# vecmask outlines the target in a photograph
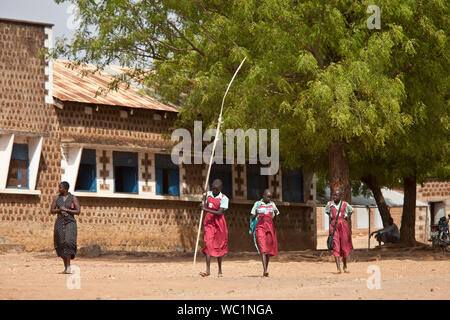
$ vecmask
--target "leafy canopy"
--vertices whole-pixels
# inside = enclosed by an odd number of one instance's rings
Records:
[[[368,163],[368,159],[381,159],[384,166],[391,162],[396,167],[414,157],[418,165],[427,157],[428,148],[417,158],[409,152],[427,146],[424,135],[433,132],[427,125],[432,121],[439,143],[432,145],[433,163],[441,161],[442,145],[448,150],[448,99],[448,73],[442,74],[448,67],[447,49],[448,3],[440,0],[415,1],[411,0],[377,0],[376,4],[381,8],[381,29],[368,29],[366,22],[370,15],[366,10],[374,1],[336,0],[232,0],[228,1],[210,0],[54,0],[58,3],[69,2],[78,5],[81,25],[72,42],[60,38],[55,53],[62,54],[79,63],[95,63],[99,68],[115,62],[132,69],[126,76],[146,84],[155,90],[154,94],[180,106],[179,126],[192,127],[193,121],[201,119],[211,127],[215,125],[225,88],[244,55],[247,60],[227,97],[223,128],[280,128],[280,152],[285,166],[327,171],[327,147],[338,140],[348,145],[351,162]],[[395,151],[402,149],[402,162],[396,162]]]

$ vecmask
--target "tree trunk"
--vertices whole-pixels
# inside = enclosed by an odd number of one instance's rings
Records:
[[[351,187],[349,171],[349,165],[347,153],[345,149],[345,144],[341,142],[336,142],[329,145],[328,150],[329,171],[330,191],[331,196],[335,190],[339,188],[343,192],[344,196],[343,197],[346,202],[351,203]],[[352,229],[351,220],[347,220],[351,231]]]
[[[340,188],[344,195],[344,200],[350,203],[351,201],[351,187],[349,171],[349,164],[346,150],[345,149],[345,145],[341,142],[332,143],[328,148],[329,173],[330,189],[332,195],[336,189]]]
[[[387,227],[389,225],[387,220],[391,217],[389,209],[386,203],[380,187],[376,178],[376,177],[371,174],[361,177],[361,181],[367,185],[370,189],[372,192],[382,219],[383,223],[383,227]]]
[[[416,205],[416,179],[415,175],[408,177],[404,177],[404,200],[402,218],[400,232],[401,237],[400,242],[405,245],[414,245],[416,241],[415,238],[415,223],[416,211],[415,213]]]

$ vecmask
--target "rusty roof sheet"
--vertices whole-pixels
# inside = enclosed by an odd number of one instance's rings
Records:
[[[96,94],[99,88],[107,89],[109,84],[115,77],[111,74],[103,71],[99,71],[94,74],[90,73],[82,76],[80,68],[69,68],[70,61],[54,59],[53,62],[53,96],[59,100],[86,103],[128,107],[134,108],[169,111],[172,112],[178,112],[175,106],[164,104],[149,96],[138,94],[140,88],[132,83],[128,89],[122,84],[117,91],[110,91],[106,94],[102,93],[96,96]],[[124,69],[116,67],[108,67],[113,70],[119,72]],[[95,71],[95,67],[87,64],[86,69]]]

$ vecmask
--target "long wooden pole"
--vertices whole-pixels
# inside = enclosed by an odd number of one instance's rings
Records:
[[[367,206],[368,212],[368,250],[370,250],[370,242],[371,226],[371,211],[370,206]]]
[[[224,104],[225,98],[233,81],[243,64],[246,59],[244,56],[244,58],[234,74],[230,82],[229,83],[223,98],[217,125],[214,142],[211,154],[205,183],[204,192],[202,196],[202,200],[203,202],[203,197],[208,190],[209,180],[212,165],[215,149],[217,143],[221,125],[222,121],[222,115]],[[203,217],[204,210],[202,208],[199,223],[197,236],[193,263],[195,267],[199,239]]]

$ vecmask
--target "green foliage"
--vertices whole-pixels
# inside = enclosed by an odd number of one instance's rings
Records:
[[[410,0],[379,0],[375,2],[381,9],[381,30],[369,30],[366,25],[369,14],[365,11],[374,1],[336,0],[229,0],[164,0],[54,0],[58,3],[67,2],[76,4],[80,10],[81,26],[72,42],[59,41],[55,54],[64,54],[74,61],[94,63],[100,68],[115,61],[133,69],[127,76],[151,86],[159,96],[179,106],[180,116],[176,125],[191,128],[194,120],[201,119],[211,127],[215,125],[225,89],[235,70],[245,55],[247,60],[227,97],[223,128],[280,128],[280,153],[285,167],[300,167],[325,173],[328,167],[327,146],[336,141],[343,141],[348,146],[352,175],[360,176],[368,172],[376,172],[389,184],[411,171],[420,172],[424,178],[431,171],[448,176],[448,69],[448,2],[439,0],[416,1]]]

